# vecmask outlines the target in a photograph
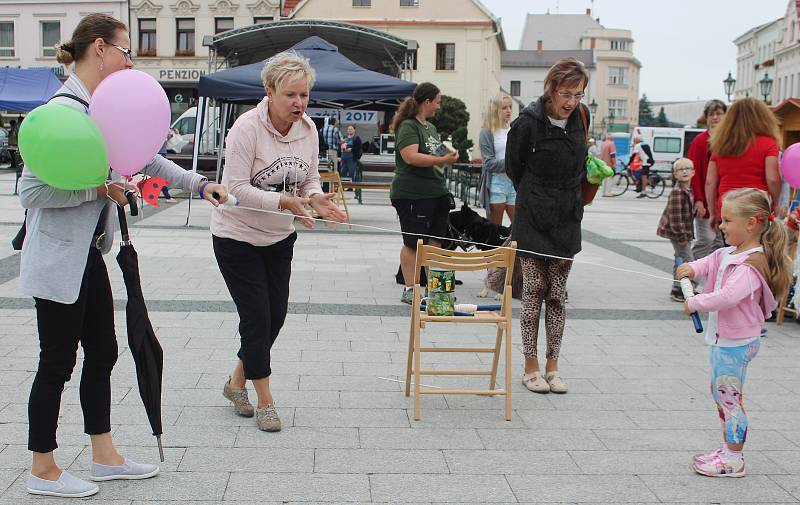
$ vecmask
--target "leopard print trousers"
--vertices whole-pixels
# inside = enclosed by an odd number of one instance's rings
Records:
[[[573,261],[544,258],[521,258],[523,277],[522,307],[520,319],[524,353],[526,358],[537,358],[537,351],[538,329],[542,302],[546,303],[545,320],[545,325],[547,341],[546,359],[558,359],[565,325],[565,297],[567,280]]]

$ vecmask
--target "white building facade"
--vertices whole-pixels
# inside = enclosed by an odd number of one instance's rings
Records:
[[[44,67],[52,68],[59,77],[66,77],[72,70],[57,62],[55,56],[55,45],[68,40],[81,18],[91,13],[106,13],[128,24],[128,1],[88,0],[75,1],[69,0],[3,0],[0,4],[0,66],[27,68]]]
[[[737,48],[736,82],[734,89],[733,98],[738,99],[748,97],[755,97],[762,98],[759,82],[766,76],[777,81],[778,77],[776,71],[776,55],[785,20],[780,18],[774,21],[755,27],[733,41]],[[789,82],[784,89],[788,93],[794,82]],[[773,86],[773,90],[777,91],[777,86]],[[779,95],[772,93],[775,97]],[[796,85],[800,85],[799,80]]]
[[[795,0],[790,0],[781,23],[775,51],[775,75],[771,98],[771,103],[776,104],[788,98],[800,96],[800,24],[798,20],[798,9]]]
[[[132,0],[130,7],[130,25],[132,46],[136,54],[136,68],[149,74],[159,81],[164,88],[170,101],[173,119],[195,104],[197,99],[197,85],[200,77],[209,71],[208,48],[203,45],[203,38],[232,29],[280,19],[281,0]]]

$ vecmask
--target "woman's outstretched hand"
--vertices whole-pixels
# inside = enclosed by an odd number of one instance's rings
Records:
[[[332,200],[336,195],[333,193],[327,193],[325,194],[319,193],[311,196],[309,200],[312,207],[323,219],[334,221],[341,223],[346,222],[347,218],[347,214],[340,209]]]
[[[307,228],[313,228],[314,224],[314,220],[305,207],[310,203],[309,198],[298,197],[287,195],[281,195],[279,205],[280,209],[287,210],[296,216],[302,225]]]

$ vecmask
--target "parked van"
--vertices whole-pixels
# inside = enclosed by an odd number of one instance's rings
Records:
[[[194,146],[194,139],[197,115],[197,107],[191,107],[182,113],[171,125],[169,137],[167,141],[167,151],[175,153],[191,154]],[[219,107],[210,107],[206,109],[206,118],[203,127],[202,146],[201,144],[200,154],[215,154],[215,150],[217,143],[217,136],[219,132],[220,112]]]
[[[651,147],[653,154],[655,165],[650,169],[661,171],[671,172],[673,163],[678,159],[687,155],[690,144],[695,137],[704,131],[703,129],[693,128],[679,128],[649,127],[639,126],[634,129],[633,135],[638,136]]]

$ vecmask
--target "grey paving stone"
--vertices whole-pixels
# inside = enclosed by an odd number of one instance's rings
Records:
[[[599,438],[610,450],[678,450],[707,451],[719,444],[720,434],[719,430],[695,430],[664,429],[660,430],[593,430]],[[747,446],[749,450],[790,450],[797,449],[796,445],[776,431],[754,430],[748,433]]]
[[[407,473],[432,474],[450,473],[441,450],[394,450],[372,449],[316,449],[314,456],[314,472],[321,473],[376,474],[403,474]]]
[[[539,474],[543,475],[554,474],[574,474],[583,473],[566,451],[527,451],[508,449],[502,450],[445,450],[444,455],[451,473],[458,474]]]
[[[359,428],[359,435],[361,448],[400,449],[485,449],[484,444],[478,436],[477,431],[473,429],[409,428]]]
[[[405,410],[395,409],[379,409],[375,410],[353,409],[333,409],[297,408],[295,416],[294,426],[322,427],[409,427],[409,419]]]
[[[340,391],[339,396],[342,409],[413,409],[413,398],[405,396],[403,392],[391,391],[393,392],[362,392]],[[443,396],[439,395],[423,395],[420,399],[421,409],[444,409],[449,407]]]
[[[771,476],[770,479],[793,497],[796,501],[800,501],[800,476],[795,474],[790,476]]]
[[[262,471],[272,473],[311,473],[314,469],[314,451],[310,449],[250,448],[199,448],[189,447],[180,462],[179,471],[184,472],[251,472]]]
[[[631,476],[581,475],[555,475],[551,476],[533,475],[508,475],[507,480],[517,498],[521,501],[560,501],[611,503],[620,503],[629,502],[640,503],[649,501],[658,502],[657,498],[639,478]]]
[[[32,453],[27,448],[27,440],[22,444],[7,445],[4,450],[0,452],[0,470],[11,470],[22,469],[29,470],[31,466]],[[84,449],[84,446],[76,446],[62,445],[54,451],[54,456],[57,464],[63,468],[69,467],[79,456]],[[86,442],[89,443],[88,436]]]
[[[540,429],[534,430],[513,430],[479,429],[478,432],[480,437],[487,449],[504,450],[512,448],[516,450],[573,450],[577,449],[590,450],[606,449],[593,431],[584,429],[558,430],[544,430]]]
[[[182,426],[164,426],[164,432],[162,436],[162,442],[165,447],[232,447],[237,437],[240,428],[236,426]],[[155,448],[155,440],[150,431],[143,426],[134,426],[122,425],[114,434],[115,441],[122,445],[141,445]]]
[[[236,414],[231,406],[219,407],[190,407],[188,406],[183,408],[180,416],[175,424],[184,428],[182,429],[190,429],[195,426],[255,426],[255,419],[243,417]],[[276,409],[283,422],[291,424],[294,414],[294,408],[284,407],[276,401]]]
[[[661,450],[655,456],[653,451],[589,451],[573,450],[568,452],[583,473],[599,475],[646,475],[650,474],[661,475],[686,475],[692,460],[692,451],[673,451]]]
[[[0,471],[0,495],[5,496],[5,491],[21,476],[27,474],[25,471],[17,469],[4,469]]]
[[[306,448],[339,448],[346,449],[359,447],[359,434],[357,428],[305,427],[291,427],[283,428],[279,433],[269,433],[263,432],[254,427],[252,429],[242,428],[237,437],[235,447],[257,447],[301,449]]]
[[[657,405],[649,399],[649,395],[641,394],[612,394],[590,395],[579,395],[570,393],[565,395],[548,395],[548,399],[556,410],[601,411],[640,410],[660,410]]]
[[[310,391],[365,391],[369,392],[380,391],[400,391],[402,384],[391,380],[382,379],[377,376],[300,376],[300,389]]]
[[[372,499],[379,501],[389,501],[402,497],[410,501],[416,501],[427,500],[434,503],[441,502],[467,502],[482,503],[515,502],[515,497],[504,476],[482,475],[386,475],[377,474],[370,476]]]
[[[613,428],[624,429],[637,427],[625,413],[617,411],[594,411],[590,417],[580,412],[559,410],[547,411],[521,410],[516,413],[524,422],[527,427],[533,429],[582,429]]]
[[[798,499],[786,491],[791,488],[792,477],[779,476],[771,477],[754,475],[739,479],[715,479],[693,474],[688,474],[683,476],[645,475],[640,477],[650,490],[662,500],[676,502],[705,501],[752,502],[758,503],[789,502]]]
[[[319,474],[282,474],[260,473],[235,473],[230,476],[225,494],[225,500],[259,500],[264,498],[285,501],[295,500],[304,501],[362,501],[366,502],[370,500],[370,484],[367,475]]]

